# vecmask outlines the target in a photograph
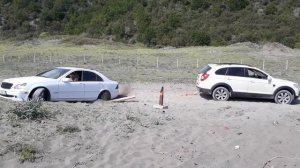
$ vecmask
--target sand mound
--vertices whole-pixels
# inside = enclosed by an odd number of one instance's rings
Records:
[[[231,46],[243,46],[253,49],[261,49],[262,47],[262,46],[256,43],[248,42],[241,42],[233,44],[229,45]]]
[[[265,56],[294,56],[293,49],[290,48],[282,44],[278,43],[267,43],[262,46],[262,51]]]

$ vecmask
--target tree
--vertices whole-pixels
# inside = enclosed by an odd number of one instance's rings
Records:
[[[203,32],[194,32],[192,35],[192,41],[193,43],[191,44],[196,45],[205,46],[210,45],[211,41],[211,39],[209,35],[207,33]]]
[[[248,0],[229,0],[228,3],[228,4],[230,11],[236,11],[241,10],[247,7],[249,4]]]
[[[200,8],[205,9],[209,8],[210,4],[208,1],[209,0],[192,0],[191,3],[192,10],[193,9],[199,9]]]
[[[276,14],[277,10],[277,8],[272,2],[271,4],[267,5],[265,12],[266,15],[272,15]]]

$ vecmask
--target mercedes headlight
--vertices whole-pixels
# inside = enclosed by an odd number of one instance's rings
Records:
[[[23,83],[21,84],[17,84],[15,87],[14,85],[14,89],[22,89],[26,87],[27,83]]]
[[[300,88],[300,86],[298,84],[294,84],[294,87],[298,88],[299,90]]]

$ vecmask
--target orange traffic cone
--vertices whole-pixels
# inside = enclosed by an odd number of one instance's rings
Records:
[[[159,105],[163,106],[164,90],[164,87],[162,87],[160,93],[159,101]]]
[[[164,93],[164,87],[162,87],[160,93],[159,100],[159,104],[157,105],[152,106],[157,109],[167,109],[168,107],[169,106],[165,106],[163,105]]]

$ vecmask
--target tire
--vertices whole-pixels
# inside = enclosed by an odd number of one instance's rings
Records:
[[[230,94],[227,88],[223,87],[218,87],[214,89],[212,96],[214,100],[219,101],[227,101],[229,99],[230,95]]]
[[[294,98],[293,94],[290,91],[286,90],[281,90],[277,92],[274,98],[274,99],[277,104],[291,104]]]
[[[39,88],[35,90],[32,96],[32,100],[46,100],[46,89],[44,88]]]
[[[105,101],[107,101],[111,99],[111,94],[109,93],[111,92],[105,91],[101,93],[100,98],[101,99]]]

